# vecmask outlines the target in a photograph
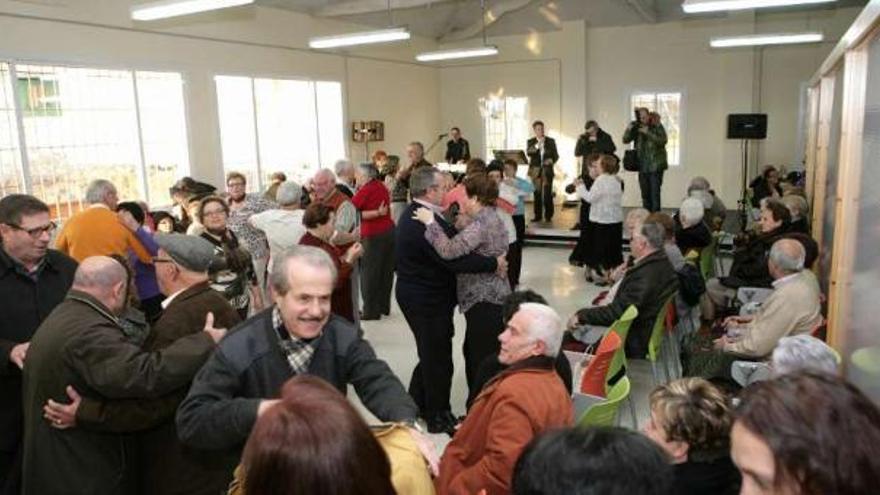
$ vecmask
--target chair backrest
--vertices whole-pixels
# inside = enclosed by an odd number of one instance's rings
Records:
[[[617,412],[621,404],[630,394],[630,382],[627,376],[623,376],[612,388],[605,400],[592,406],[577,419],[577,427],[613,426]]]
[[[606,382],[619,373],[626,365],[625,348],[625,344],[629,330],[633,322],[638,317],[638,310],[634,305],[630,305],[620,317],[619,319],[610,326],[608,332],[613,332],[617,334],[621,342],[620,346],[614,355],[606,376]]]
[[[670,305],[674,304],[675,292],[672,295],[668,296],[665,302],[656,315],[655,320],[648,344],[648,354],[646,358],[655,363],[659,355],[666,326],[667,317]]]
[[[713,277],[715,269],[714,267],[718,241],[718,237],[713,234],[710,244],[703,248],[700,253],[700,260],[699,264],[701,273],[706,281]]]
[[[608,375],[608,370],[614,357],[616,352],[622,347],[622,342],[619,336],[616,332],[608,332],[601,341],[595,354],[589,362],[583,372],[580,387],[580,393],[601,397],[606,397],[606,386]]]

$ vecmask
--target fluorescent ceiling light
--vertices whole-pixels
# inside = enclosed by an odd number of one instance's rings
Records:
[[[830,3],[838,0],[685,0],[682,6],[685,13],[698,13],[722,11],[764,8],[792,6],[809,4]]]
[[[416,57],[417,61],[426,62],[444,60],[470,58],[497,55],[499,52],[496,46],[484,46],[482,47],[455,49],[420,53]]]
[[[312,38],[309,41],[309,46],[315,49],[330,48],[397,41],[410,39],[410,32],[405,28],[401,27],[382,30],[363,32],[350,33],[346,34]]]
[[[163,0],[160,1],[137,5],[132,7],[131,12],[131,16],[133,20],[144,21],[154,20],[220,9],[254,3],[254,0]]]
[[[716,48],[755,46],[787,44],[808,43],[821,42],[824,38],[822,33],[815,32],[813,33],[793,33],[763,34],[743,36],[718,38],[713,38],[710,42],[711,47]]]

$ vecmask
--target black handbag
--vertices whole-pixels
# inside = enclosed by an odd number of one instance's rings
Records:
[[[640,171],[640,165],[637,150],[633,149],[628,149],[630,150],[625,150],[623,161],[624,170],[632,172],[636,172]]]

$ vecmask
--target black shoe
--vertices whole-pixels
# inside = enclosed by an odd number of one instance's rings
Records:
[[[535,217],[531,219],[530,222],[538,222],[538,223],[542,222],[542,219],[539,217]]]
[[[380,316],[378,315],[361,315],[360,318],[361,321],[373,321],[380,320]]]
[[[448,410],[425,418],[428,432],[436,434],[445,433],[451,437],[454,435],[456,428],[456,424],[454,416]]]

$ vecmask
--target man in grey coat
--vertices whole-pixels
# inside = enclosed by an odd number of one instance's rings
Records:
[[[418,408],[386,363],[377,358],[370,344],[360,336],[357,328],[344,319],[331,315],[330,300],[336,275],[334,263],[322,249],[305,246],[296,246],[274,262],[271,279],[275,305],[234,328],[195,377],[189,393],[177,412],[178,435],[183,442],[197,448],[224,450],[240,453],[259,415],[275,404],[283,384],[290,378],[300,374],[310,374],[324,379],[345,395],[347,384],[352,384],[365,406],[380,420],[413,423],[418,414]]]
[[[45,319],[32,338],[23,372],[23,404],[25,423],[23,474],[23,493],[27,495],[126,494],[134,492],[131,464],[132,446],[128,435],[103,433],[80,428],[60,430],[51,427],[44,417],[44,406],[50,398],[56,401],[66,400],[67,386],[71,385],[84,395],[101,398],[159,397],[185,385],[225,332],[210,329],[182,338],[160,351],[149,353],[127,340],[117,318],[124,310],[127,302],[128,273],[120,263],[110,257],[96,256],[87,258],[80,264],[75,274],[72,288],[63,302]]]

